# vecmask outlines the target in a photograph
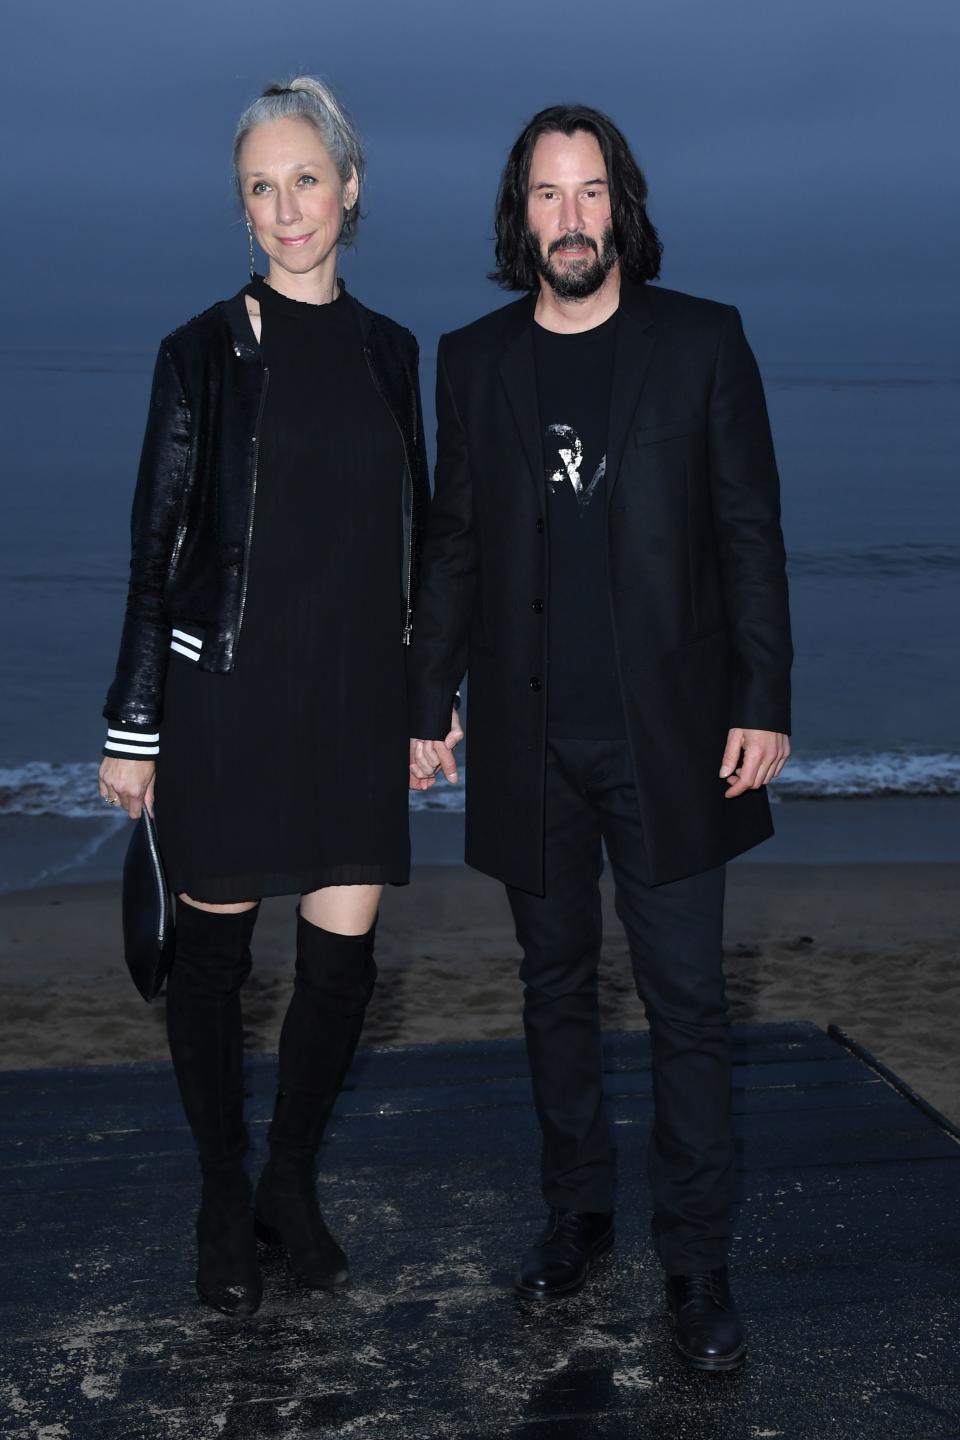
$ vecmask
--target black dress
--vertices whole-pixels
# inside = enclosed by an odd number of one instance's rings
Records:
[[[334,883],[405,883],[409,877],[406,693],[402,629],[402,525],[403,445],[395,421],[376,389],[366,362],[358,314],[348,294],[321,306],[286,299],[257,277],[248,288],[261,307],[261,349],[269,377],[259,436],[259,462],[247,593],[233,671],[206,674],[189,658],[171,650],[165,689],[155,800],[159,835],[171,887],[207,903],[228,903],[272,894],[303,893]]]

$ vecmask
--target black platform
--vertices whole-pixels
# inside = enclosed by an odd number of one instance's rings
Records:
[[[513,1262],[541,1224],[534,1126],[522,1049],[513,1042],[363,1052],[324,1150],[323,1208],[351,1254],[354,1282],[340,1297],[298,1294],[271,1268],[264,1307],[251,1322],[231,1321],[198,1307],[192,1290],[196,1167],[168,1066],[144,1065],[0,1074],[3,1375],[0,1379],[0,1424],[5,1440],[228,1440],[252,1437],[350,1436],[352,1440],[596,1440],[655,1436],[670,1440],[874,1440],[946,1440],[960,1435],[960,1146],[950,1127],[900,1090],[842,1038],[800,1023],[737,1029],[736,1103],[743,1175],[733,1276],[752,1339],[750,1359],[738,1377],[686,1373],[672,1355],[662,1312],[659,1274],[648,1247],[643,1151],[651,1114],[647,1040],[635,1033],[607,1037],[608,1086],[621,1167],[618,1244],[583,1295],[540,1311],[514,1299],[509,1284]],[[254,1145],[261,1151],[274,1071],[265,1059],[250,1065]]]

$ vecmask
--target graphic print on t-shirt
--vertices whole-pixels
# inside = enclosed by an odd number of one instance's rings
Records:
[[[559,423],[547,424],[544,443],[548,469],[547,480],[552,492],[558,493],[568,480],[572,487],[580,515],[586,509],[604,478],[606,465],[606,455],[602,456],[589,482],[585,484],[581,472],[584,459],[584,446],[579,434],[572,426]],[[550,468],[554,463],[554,455],[559,462],[555,468]]]

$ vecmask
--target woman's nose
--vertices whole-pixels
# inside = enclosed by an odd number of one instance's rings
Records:
[[[276,204],[277,223],[284,225],[288,225],[296,223],[302,217],[296,193],[291,191],[278,190]]]

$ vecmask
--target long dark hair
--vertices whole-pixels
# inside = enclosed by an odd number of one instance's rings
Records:
[[[583,130],[595,136],[603,154],[611,198],[613,236],[623,277],[638,283],[658,277],[663,246],[646,212],[647,184],[623,134],[607,115],[586,106],[560,105],[543,109],[533,117],[512,147],[501,178],[497,200],[496,223],[496,268],[489,277],[509,290],[531,290],[537,287],[538,277],[528,244],[527,195],[531,157],[538,138],[547,133],[558,132],[568,136]]]

